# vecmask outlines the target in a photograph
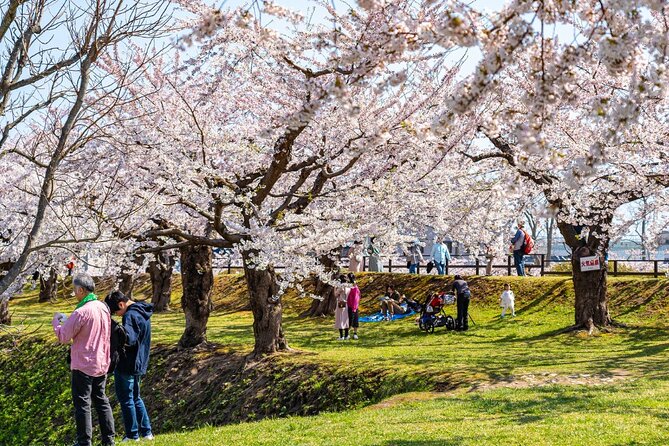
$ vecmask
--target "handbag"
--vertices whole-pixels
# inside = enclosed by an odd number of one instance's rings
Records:
[[[338,301],[338,308],[345,308],[346,306],[346,302],[344,301]]]

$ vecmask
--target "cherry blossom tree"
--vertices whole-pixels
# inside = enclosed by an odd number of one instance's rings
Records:
[[[128,87],[127,94],[144,99],[133,101],[121,113],[128,118],[121,131],[126,137],[115,149],[126,153],[129,175],[142,176],[143,194],[153,196],[154,213],[148,217],[158,228],[141,233],[149,240],[172,240],[161,247],[148,242],[143,250],[188,249],[200,253],[188,263],[193,263],[192,277],[208,282],[212,247],[237,249],[241,253],[254,318],[255,354],[266,354],[288,348],[281,324],[283,291],[312,272],[325,273],[319,258],[353,238],[375,230],[379,205],[362,194],[397,166],[422,157],[421,152],[444,150],[449,138],[434,137],[429,130],[437,104],[445,100],[458,68],[444,65],[445,52],[435,49],[409,48],[402,28],[396,28],[396,17],[422,13],[412,2],[399,2],[392,7],[342,14],[322,3],[331,20],[325,24],[311,24],[299,15],[273,5],[263,10],[293,24],[296,30],[283,34],[261,24],[248,10],[207,16],[191,39],[203,39],[175,61],[147,72],[144,80]],[[199,293],[184,291],[183,305],[187,314],[187,327],[180,344],[190,346],[205,339],[209,287],[202,286]],[[278,276],[274,265],[288,265]],[[124,178],[124,185],[136,180]],[[393,219],[380,225],[393,225]]]
[[[0,302],[6,307],[9,297],[22,285],[21,274],[31,264],[30,255],[57,245],[75,244],[94,239],[100,233],[94,226],[95,216],[82,213],[82,206],[74,206],[74,200],[82,201],[100,193],[92,182],[86,180],[87,168],[80,158],[82,148],[101,136],[99,103],[103,101],[113,104],[118,92],[118,85],[108,84],[110,78],[97,69],[100,57],[109,51],[118,58],[121,43],[129,39],[156,36],[166,22],[165,1],[125,2],[121,0],[99,0],[85,5],[74,1],[10,1],[5,4],[0,12],[0,37],[6,52],[1,60],[0,105],[0,169],[2,181],[0,225],[3,229],[3,242],[0,248],[0,258],[8,264],[0,281]],[[75,234],[73,227],[87,228]]]

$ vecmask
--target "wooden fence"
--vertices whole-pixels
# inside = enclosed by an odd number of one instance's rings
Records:
[[[669,265],[669,259],[662,260],[609,260],[609,275],[615,276],[624,275],[632,275],[657,277],[664,275]],[[563,263],[571,263],[571,259],[561,260],[553,260],[547,261],[546,254],[530,254],[525,257],[525,270],[529,271],[539,269],[540,276],[551,275],[571,275],[571,270],[557,271],[550,269],[551,265]],[[476,258],[471,263],[446,263],[444,272],[448,276],[449,270],[472,271],[474,275],[486,274],[486,261]],[[399,258],[389,258],[383,266],[385,272],[391,272],[406,273],[408,270],[406,261]],[[505,264],[492,264],[492,270],[504,270],[508,276],[515,274],[515,264],[512,255],[507,255]],[[629,271],[625,269],[619,268],[620,264],[633,263],[652,264],[652,271]],[[222,265],[215,265],[215,269],[224,270],[230,273],[242,270],[242,266],[229,262]],[[425,265],[418,265],[417,274],[427,273]],[[368,257],[364,257],[363,264],[363,271],[368,271]],[[347,267],[348,258],[342,258],[340,264]],[[471,256],[452,256],[456,257],[466,257],[471,260]],[[430,273],[436,274],[436,267]],[[285,267],[277,266],[277,271]],[[660,268],[664,266],[665,272]]]

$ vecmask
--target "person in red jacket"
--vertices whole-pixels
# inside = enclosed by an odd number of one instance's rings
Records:
[[[347,304],[349,320],[349,326],[353,331],[352,338],[357,341],[358,337],[357,331],[359,326],[359,306],[360,298],[361,294],[356,282],[353,274],[349,273],[348,277],[351,287],[347,299]]]

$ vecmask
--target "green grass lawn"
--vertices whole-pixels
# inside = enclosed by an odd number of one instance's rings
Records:
[[[385,446],[548,445],[666,445],[669,441],[669,387],[666,381],[643,380],[614,386],[552,386],[516,389],[502,388],[481,392],[458,392],[451,394],[405,394],[379,405],[343,413],[273,420],[220,427],[209,427],[188,432],[160,435],[155,442],[155,446],[264,445],[366,445]]]
[[[569,300],[558,295],[563,279],[537,279],[543,295],[520,294],[516,306],[517,317],[500,319],[493,295],[474,301],[470,309],[475,322],[467,333],[449,332],[439,327],[433,335],[420,332],[411,318],[390,322],[361,324],[359,341],[338,341],[332,318],[309,319],[297,318],[298,306],[289,304],[283,324],[290,346],[299,353],[281,357],[284,362],[312,362],[362,370],[383,370],[387,375],[418,376],[431,387],[450,391],[442,393],[414,393],[397,395],[375,406],[340,413],[272,420],[158,435],[155,445],[350,445],[581,445],[669,444],[669,331],[666,327],[667,301],[652,297],[667,287],[667,281],[637,281],[635,286],[643,288],[646,282],[653,295],[639,297],[623,288],[619,279],[612,280],[613,288],[620,288],[620,296],[613,298],[612,314],[630,327],[588,337],[581,333],[560,333],[573,322],[573,309]],[[208,324],[208,339],[229,351],[250,352],[253,344],[251,312],[222,310],[213,313]],[[73,299],[38,305],[33,292],[12,300],[13,319],[26,332],[50,333],[50,319],[54,311],[70,312],[75,303]],[[154,344],[174,344],[179,340],[185,322],[180,310],[153,316]],[[454,314],[455,306],[449,306],[446,312]]]

